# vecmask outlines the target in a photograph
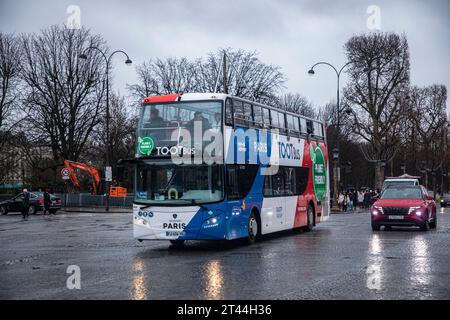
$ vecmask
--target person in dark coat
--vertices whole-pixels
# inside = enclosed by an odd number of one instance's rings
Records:
[[[23,220],[28,220],[29,211],[30,203],[30,195],[27,189],[24,189],[23,192],[22,208],[22,212]]]
[[[44,206],[44,215],[45,215],[47,211],[50,215],[51,213],[50,209],[51,203],[51,199],[48,187],[43,194]]]

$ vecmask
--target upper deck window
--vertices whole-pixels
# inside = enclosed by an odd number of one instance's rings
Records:
[[[186,129],[190,131],[193,137],[195,126],[200,123],[202,128],[202,132],[209,130],[222,130],[222,103],[218,101],[212,101],[192,102],[189,101],[185,102],[181,102],[158,104],[143,105],[139,126],[138,137],[152,137],[159,146],[175,145],[178,141],[172,141],[174,130]]]

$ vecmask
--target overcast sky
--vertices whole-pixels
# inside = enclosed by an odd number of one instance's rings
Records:
[[[112,49],[123,49],[129,54],[135,66],[150,58],[179,57],[183,56],[194,58],[205,56],[208,52],[227,47],[256,50],[264,63],[278,65],[287,77],[286,92],[299,92],[317,105],[322,105],[334,98],[336,94],[336,80],[332,70],[324,66],[317,68],[315,77],[308,77],[307,72],[312,64],[318,61],[327,61],[339,67],[344,63],[343,45],[350,36],[371,31],[367,25],[367,20],[374,16],[366,11],[371,4],[380,8],[380,26],[382,31],[406,32],[410,47],[412,84],[422,86],[438,83],[450,86],[450,46],[449,42],[450,20],[450,0],[413,1],[409,0],[361,0],[326,1],[308,0],[232,0],[223,1],[205,0],[90,1],[42,0],[38,1],[0,0],[0,31],[5,32],[35,32],[50,25],[64,23],[73,15],[67,12],[69,5],[76,5],[81,9],[80,21],[82,25],[103,36]],[[134,68],[125,66],[121,56],[115,56],[115,90],[127,95],[126,84],[136,83]]]

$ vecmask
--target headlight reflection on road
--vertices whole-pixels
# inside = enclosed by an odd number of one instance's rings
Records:
[[[133,263],[133,280],[132,284],[133,284],[131,296],[131,299],[138,300],[143,300],[148,299],[147,294],[148,292],[146,282],[147,279],[145,275],[145,265],[143,260],[139,258],[136,258]]]
[[[368,266],[366,271],[367,277],[366,285],[368,289],[373,290],[381,290],[382,286],[382,271],[383,257],[381,254],[382,250],[382,246],[381,241],[378,234],[373,234],[371,239],[369,243],[368,258]]]
[[[410,262],[410,266],[411,270],[410,277],[412,284],[425,285],[430,284],[430,278],[432,275],[430,261],[428,244],[422,235],[412,239],[411,249],[412,253]]]
[[[223,299],[223,283],[224,283],[222,267],[219,260],[211,260],[206,264],[204,276],[204,281],[206,285],[205,289],[206,293],[205,299]]]

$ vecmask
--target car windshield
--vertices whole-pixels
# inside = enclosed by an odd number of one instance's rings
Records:
[[[187,205],[199,203],[199,204],[219,201],[223,199],[223,165],[187,165],[161,164],[152,164],[148,161],[142,161],[137,165],[136,176],[136,186],[135,199],[136,203],[142,203],[159,205],[170,204]]]
[[[389,188],[384,190],[380,198],[381,199],[422,199],[422,194],[420,189],[418,188]]]

